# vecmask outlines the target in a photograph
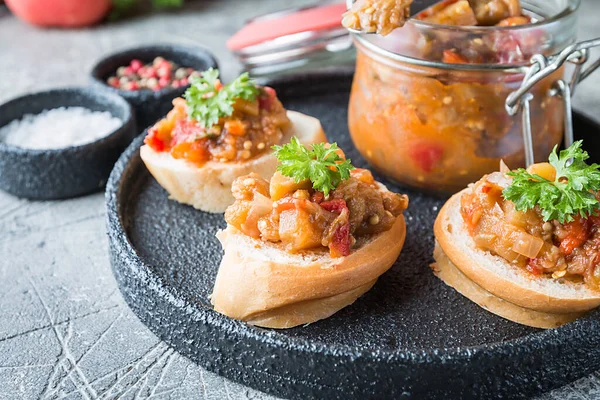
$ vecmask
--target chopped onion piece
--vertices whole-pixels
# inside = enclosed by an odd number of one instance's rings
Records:
[[[254,237],[260,237],[260,231],[258,228],[258,223],[259,219],[267,215],[271,212],[273,208],[272,204],[273,204],[272,200],[265,196],[255,191],[254,195],[254,199],[245,221],[242,225],[242,230],[248,235]]]
[[[519,259],[520,255],[520,254],[510,249],[506,248],[502,246],[498,246],[494,248],[494,250],[497,254],[509,262],[514,262]]]
[[[252,208],[249,214],[255,214],[261,217],[266,215],[270,213],[273,208],[273,204],[272,200],[258,192],[255,192],[253,202]]]
[[[543,239],[537,237],[532,235],[525,232],[518,232],[514,242],[512,246],[512,250],[526,257],[531,258],[536,258],[542,247],[544,243]]]
[[[503,217],[504,216],[504,212],[498,203],[495,203],[493,208],[493,212],[499,216],[499,217]]]
[[[504,188],[510,185],[511,181],[511,179],[504,174],[500,172],[493,172],[487,176],[487,180],[488,182],[496,184],[501,187]]]
[[[501,159],[499,169],[500,173],[505,174],[511,171],[509,167],[506,164],[503,159]]]

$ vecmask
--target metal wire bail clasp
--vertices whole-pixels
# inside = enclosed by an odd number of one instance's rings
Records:
[[[600,66],[600,58],[588,65],[584,66],[589,59],[589,49],[600,46],[600,38],[572,44],[558,54],[548,58],[540,54],[534,55],[531,60],[531,65],[527,70],[519,89],[509,94],[505,103],[505,108],[509,115],[513,116],[521,112],[522,122],[522,129],[526,167],[536,162],[533,147],[530,101],[535,97],[529,92],[536,84],[562,67],[565,62],[570,62],[576,66],[568,82],[563,79],[554,82],[550,91],[549,96],[560,96],[563,101],[565,115],[564,128],[564,143],[566,147],[570,146],[573,142],[572,106],[571,99],[578,84],[585,79]]]

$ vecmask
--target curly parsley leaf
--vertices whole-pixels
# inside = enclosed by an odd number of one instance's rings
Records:
[[[139,8],[142,8],[147,1],[139,0],[112,0],[111,3],[112,4],[111,11],[108,16],[108,20],[114,21],[130,14],[135,11],[139,11]],[[184,0],[150,0],[152,8],[158,10],[182,7],[184,4]]]
[[[600,207],[600,203],[595,195],[600,188],[600,165],[596,164],[589,165],[584,162],[590,157],[587,152],[582,149],[582,141],[577,141],[567,149],[563,150],[558,155],[556,146],[549,158],[549,163],[556,169],[556,177],[553,182],[538,175],[531,174],[522,168],[507,174],[513,178],[511,184],[503,190],[503,197],[514,203],[517,210],[524,211],[531,209],[538,205],[545,221],[556,220],[562,223],[573,221],[575,215],[579,215],[584,218],[594,215]]]
[[[183,6],[184,0],[151,0],[152,4],[154,8],[158,9],[175,8],[181,7]]]
[[[219,119],[232,115],[234,110],[233,106],[236,100],[240,99],[248,101],[255,101],[261,91],[247,73],[244,73],[227,85],[222,85],[219,76],[219,70],[211,68],[203,73],[201,77],[197,77],[191,80],[191,85],[184,94],[187,103],[188,113],[189,117],[198,121],[203,127],[208,129],[217,123]]]
[[[328,196],[330,191],[334,190],[343,180],[347,180],[350,176],[350,172],[354,167],[349,159],[345,159],[337,153],[338,147],[336,143],[330,144],[328,148],[324,143],[318,144],[313,144],[311,150],[300,143],[297,137],[292,137],[290,143],[280,146],[275,145],[271,148],[274,150],[279,162],[277,169],[285,176],[293,178],[296,183],[305,180],[309,180],[313,183],[313,188],[323,192],[325,196]]]

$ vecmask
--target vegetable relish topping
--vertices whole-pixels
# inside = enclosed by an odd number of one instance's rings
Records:
[[[556,279],[562,278],[574,281],[583,281],[592,288],[600,290],[600,218],[597,213],[600,206],[600,165],[586,165],[587,153],[581,149],[582,142],[578,142],[558,155],[555,149],[547,163],[534,164],[527,169],[521,169],[505,174],[498,172],[486,176],[461,197],[461,214],[476,245],[497,255],[537,276],[549,275]]]
[[[310,150],[299,142],[300,141],[294,136],[289,143],[283,146],[273,146],[279,162],[277,169],[285,176],[293,178],[296,183],[306,180],[310,180],[315,190],[322,191],[327,198],[330,191],[336,188],[342,181],[350,178],[350,171],[356,168],[351,164],[351,160],[344,158],[342,153],[336,143],[330,144],[314,144]]]
[[[174,107],[165,118],[157,122],[148,132],[145,143],[157,152],[169,152],[175,159],[183,159],[201,166],[210,160],[222,162],[245,161],[269,151],[270,147],[280,142],[284,131],[291,125],[286,113],[273,88],[256,86],[245,73],[229,84],[223,85],[218,78],[218,70],[210,70],[203,72],[202,77],[193,80],[192,85],[185,93],[185,99],[179,97],[173,101]]]
[[[288,145],[276,149],[282,165],[269,182],[254,173],[237,179],[233,184],[232,191],[236,201],[225,213],[226,221],[248,236],[265,241],[283,244],[289,252],[294,253],[306,250],[328,249],[332,257],[349,256],[353,247],[362,244],[369,236],[389,230],[408,204],[408,197],[391,192],[376,182],[368,170],[354,168],[335,144],[314,145],[310,150],[298,143],[297,139]]]
[[[535,171],[541,169],[538,167],[533,169],[531,173],[522,168],[506,174],[513,178],[511,184],[503,190],[503,198],[513,201],[518,211],[526,211],[539,206],[544,221],[557,220],[561,223],[570,222],[578,215],[584,219],[596,213],[600,205],[595,193],[600,189],[600,165],[596,164],[588,165],[584,162],[589,158],[588,152],[582,150],[582,141],[578,141],[558,155],[556,146],[549,158],[550,172],[543,176]]]

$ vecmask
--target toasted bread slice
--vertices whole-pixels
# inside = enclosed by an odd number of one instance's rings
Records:
[[[145,144],[140,150],[140,156],[150,172],[158,182],[169,194],[169,198],[203,211],[214,213],[221,213],[235,201],[231,193],[231,185],[236,178],[254,172],[268,179],[275,173],[277,162],[276,158],[270,151],[259,157],[245,162],[237,162],[225,163],[210,161],[199,167],[185,160],[173,158],[168,152],[157,152]],[[290,127],[285,133],[281,143],[287,143],[292,136],[297,136],[301,143],[310,144],[326,142],[327,138],[318,119],[293,111],[288,111],[287,114],[292,123]]]
[[[364,240],[346,257],[332,258],[325,249],[292,254],[285,250],[281,245],[254,239],[229,226],[217,235],[225,251],[217,276],[211,299],[216,311],[251,324],[271,328],[288,328],[317,321],[326,318],[352,303],[373,286],[379,276],[388,270],[396,261],[404,243],[406,229],[404,217],[400,215],[390,230]]]
[[[488,311],[507,319],[521,324],[539,328],[555,328],[575,320],[583,315],[583,313],[578,313],[556,314],[537,311],[522,307],[495,296],[478,285],[461,272],[461,270],[452,263],[437,243],[436,244],[434,255],[436,262],[431,267],[434,272],[440,279],[466,297]]]
[[[468,188],[453,196],[442,208],[435,222],[434,231],[440,250],[434,256],[439,264],[443,266],[442,255],[446,257],[458,270],[482,289],[505,301],[524,308],[542,313],[559,314],[575,314],[587,311],[600,305],[600,292],[591,289],[581,282],[574,282],[562,279],[554,279],[546,276],[536,277],[518,266],[510,263],[499,256],[494,255],[488,251],[478,248],[469,233],[460,212],[460,199],[464,192],[472,189]],[[479,304],[479,302],[467,294],[465,295]]]

